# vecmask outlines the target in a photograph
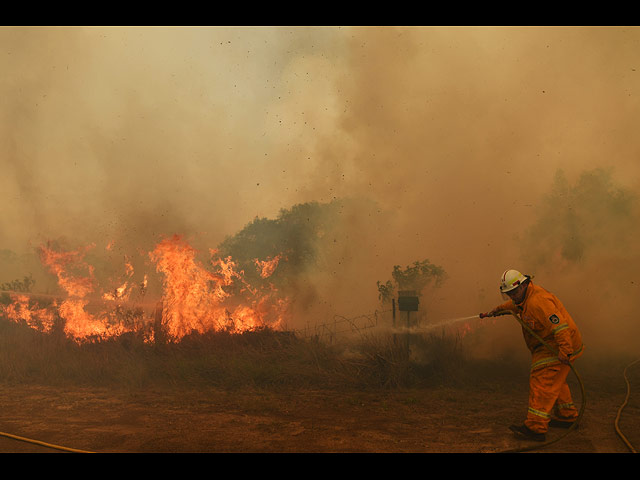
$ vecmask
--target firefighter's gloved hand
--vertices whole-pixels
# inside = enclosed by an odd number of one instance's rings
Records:
[[[480,318],[493,317],[500,315],[503,315],[508,313],[510,312],[502,311],[496,311],[495,309],[485,313],[480,313],[479,316]]]
[[[570,354],[568,355],[561,351],[558,354],[558,359],[562,364],[566,365],[570,365]]]

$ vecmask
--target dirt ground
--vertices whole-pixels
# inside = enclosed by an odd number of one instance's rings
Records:
[[[526,409],[527,387],[521,384],[490,384],[475,390],[446,387],[373,392],[320,390],[267,391],[250,389],[225,391],[219,389],[114,391],[106,389],[60,388],[37,386],[4,386],[0,401],[0,431],[54,445],[100,453],[291,453],[360,452],[383,453],[492,453],[532,444],[512,437],[508,426],[522,421]],[[624,453],[630,451],[615,432],[614,421],[627,393],[626,384],[618,371],[613,380],[585,380],[587,404],[580,427],[556,443],[532,452],[589,453]],[[620,428],[634,447],[640,446],[640,393],[632,390],[632,395],[620,418]],[[65,453],[60,450],[4,437],[0,438],[0,452]],[[564,430],[551,429],[547,439],[557,438]],[[573,384],[576,401],[580,390]],[[636,386],[640,375],[635,372]]]

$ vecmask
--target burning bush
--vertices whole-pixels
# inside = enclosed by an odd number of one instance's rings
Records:
[[[286,299],[278,298],[276,289],[266,290],[253,287],[244,280],[244,272],[237,269],[237,265],[230,256],[223,258],[217,256],[217,251],[211,251],[213,271],[207,269],[195,260],[195,250],[178,235],[164,240],[149,254],[157,269],[164,276],[164,288],[163,299],[164,305],[162,321],[163,330],[171,339],[179,339],[192,332],[220,331],[239,332],[267,326],[278,328],[282,326],[286,309]],[[267,278],[274,269],[279,257],[270,261],[255,260],[263,278]],[[235,286],[244,299],[248,299],[249,303],[238,303],[238,299],[226,290],[231,286]]]
[[[50,332],[56,318],[62,319],[66,336],[79,342],[108,339],[128,333],[141,334],[149,343],[157,340],[176,341],[193,332],[224,331],[235,333],[265,327],[278,328],[282,326],[287,308],[287,299],[280,296],[275,288],[253,287],[244,278],[244,273],[230,257],[221,258],[212,250],[211,267],[207,268],[196,260],[196,251],[181,236],[175,235],[159,242],[148,255],[163,279],[163,289],[161,302],[142,302],[145,293],[147,273],[141,282],[133,282],[134,269],[128,261],[125,265],[125,278],[118,284],[101,291],[94,274],[94,267],[85,261],[85,254],[96,246],[94,244],[69,251],[59,251],[49,244],[40,246],[39,251],[41,262],[56,278],[62,294],[51,297],[46,305],[42,305],[45,295],[33,296],[12,292],[10,301],[1,308],[7,318],[16,322],[22,322],[39,331]],[[255,260],[254,268],[258,269],[260,278],[267,279],[277,266],[279,257],[273,259]],[[132,296],[137,290],[138,298],[132,300]],[[233,286],[237,295],[232,294]]]
[[[317,268],[321,253],[327,249],[332,233],[339,222],[338,218],[348,201],[342,200],[335,200],[325,204],[314,202],[295,205],[289,209],[282,209],[276,219],[256,218],[235,235],[227,237],[219,246],[219,254],[232,257],[238,264],[239,269],[245,272],[245,279],[254,286],[263,286],[267,277],[269,284],[290,294],[299,277],[312,268]],[[260,268],[254,268],[256,259],[271,259],[279,267],[276,272],[263,268],[264,264],[260,263]]]

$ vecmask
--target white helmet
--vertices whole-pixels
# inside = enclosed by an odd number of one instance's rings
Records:
[[[529,277],[524,275],[520,272],[513,269],[511,269],[504,272],[501,277],[500,290],[503,294],[516,288],[521,284],[525,282]]]

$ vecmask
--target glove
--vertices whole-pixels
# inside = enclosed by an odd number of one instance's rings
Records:
[[[558,359],[560,362],[561,363],[565,365],[570,365],[570,355],[572,354],[565,354],[564,352],[560,351],[558,354]]]
[[[508,311],[497,311],[494,309],[490,311],[485,313],[480,313],[479,316],[480,318],[493,317],[498,316],[505,315],[509,313]]]

